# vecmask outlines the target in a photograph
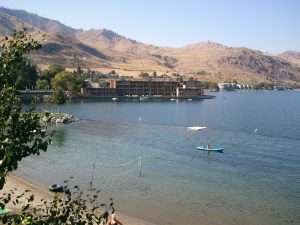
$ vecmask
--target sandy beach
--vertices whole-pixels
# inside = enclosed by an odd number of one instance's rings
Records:
[[[41,198],[42,199],[50,199],[54,197],[54,194],[44,187],[30,181],[24,178],[11,173],[6,177],[7,181],[6,182],[3,190],[1,190],[1,194],[7,192],[12,189],[16,188],[18,193],[22,193],[26,190],[30,190],[34,193],[36,201],[34,202],[39,202]],[[116,214],[119,220],[125,225],[155,225],[155,224],[136,218],[129,216],[120,212],[116,212]],[[10,204],[6,206],[8,207],[12,212],[17,211],[20,209],[18,207],[13,205],[14,204]]]

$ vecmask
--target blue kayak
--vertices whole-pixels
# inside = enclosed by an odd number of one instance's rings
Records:
[[[201,147],[197,147],[198,150],[207,151],[222,152],[224,151],[224,148],[209,148],[202,146]]]

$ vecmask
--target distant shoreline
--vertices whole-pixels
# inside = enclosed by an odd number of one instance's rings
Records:
[[[209,95],[200,95],[202,96],[192,97],[178,97],[162,96],[156,97],[158,96],[98,96],[80,97],[82,96],[74,97],[70,98],[73,99],[110,99],[117,98],[115,99],[132,100],[139,100],[143,101],[152,100],[169,100],[173,99],[184,100],[192,99],[193,100],[212,99],[216,97],[217,96]],[[143,100],[140,98],[144,98],[145,97],[148,99]]]

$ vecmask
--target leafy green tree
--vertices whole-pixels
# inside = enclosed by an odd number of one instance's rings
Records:
[[[155,70],[152,75],[155,79],[157,76],[157,74]]]
[[[52,64],[48,66],[48,69],[42,71],[39,77],[40,80],[47,80],[49,85],[51,83],[51,79],[55,77],[56,75],[57,74],[61,72],[65,71],[65,67],[64,67],[60,65],[54,64]]]
[[[17,169],[19,161],[28,156],[34,154],[38,154],[42,151],[46,151],[49,141],[43,129],[43,124],[41,124],[39,116],[33,113],[33,109],[22,113],[22,106],[18,98],[18,92],[8,85],[13,76],[12,72],[14,67],[19,64],[24,60],[23,56],[33,50],[38,49],[42,46],[38,42],[33,40],[31,37],[26,35],[26,29],[14,33],[12,38],[5,37],[4,44],[2,45],[0,57],[0,122],[0,190],[2,189],[5,183],[5,176],[11,171]]]
[[[203,84],[203,88],[206,89],[219,91],[219,87],[218,87],[217,83],[209,81],[204,81]]]
[[[77,68],[76,72],[74,71],[76,74],[81,75],[82,75],[84,71],[80,68],[82,67],[77,67]]]
[[[27,36],[25,30],[15,32],[12,38],[5,37],[4,43],[0,49],[0,152],[0,191],[4,187],[6,175],[11,171],[17,169],[19,161],[30,155],[38,154],[42,151],[46,151],[49,143],[49,139],[43,130],[43,124],[41,124],[39,116],[31,110],[24,112],[18,97],[18,92],[8,85],[12,74],[12,68],[23,60],[23,56],[32,50],[40,48],[41,45]],[[103,204],[98,204],[97,198],[99,192],[88,194],[84,196],[82,191],[75,185],[73,195],[67,186],[65,189],[65,196],[60,197],[56,196],[51,203],[43,199],[38,202],[34,202],[36,197],[28,190],[19,195],[13,190],[4,193],[0,199],[0,208],[4,208],[6,203],[11,203],[15,205],[22,204],[20,211],[10,215],[6,214],[0,217],[2,224],[29,224],[34,225],[71,224],[75,225],[92,224],[103,224],[103,221],[107,221],[109,210],[114,211],[112,201],[109,205]]]
[[[28,59],[24,58],[22,58],[22,60],[14,65],[15,66],[9,69],[10,76],[8,76],[7,85],[11,86],[19,90],[25,89],[27,88],[31,88],[35,86],[38,75],[38,73],[35,65],[32,64]],[[0,70],[3,69],[2,67]]]
[[[60,89],[64,91],[68,91],[71,95],[76,95],[80,94],[80,91],[81,87],[86,87],[86,84],[83,78],[79,75],[75,73],[72,73],[63,71],[63,72],[58,73],[51,81],[52,87],[56,89]]]
[[[44,80],[38,79],[36,83],[36,88],[39,90],[47,90],[45,89],[49,88],[49,84],[47,80]]]
[[[218,87],[217,83],[211,82],[209,85],[208,89],[213,90],[219,91],[219,85]]]
[[[60,89],[56,90],[52,95],[51,98],[52,102],[58,105],[58,114],[59,112],[59,106],[64,104],[66,100],[65,96],[62,90]]]

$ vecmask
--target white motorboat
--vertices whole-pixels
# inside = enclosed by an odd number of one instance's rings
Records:
[[[192,126],[190,127],[186,127],[190,130],[203,130],[207,128],[206,126]]]

